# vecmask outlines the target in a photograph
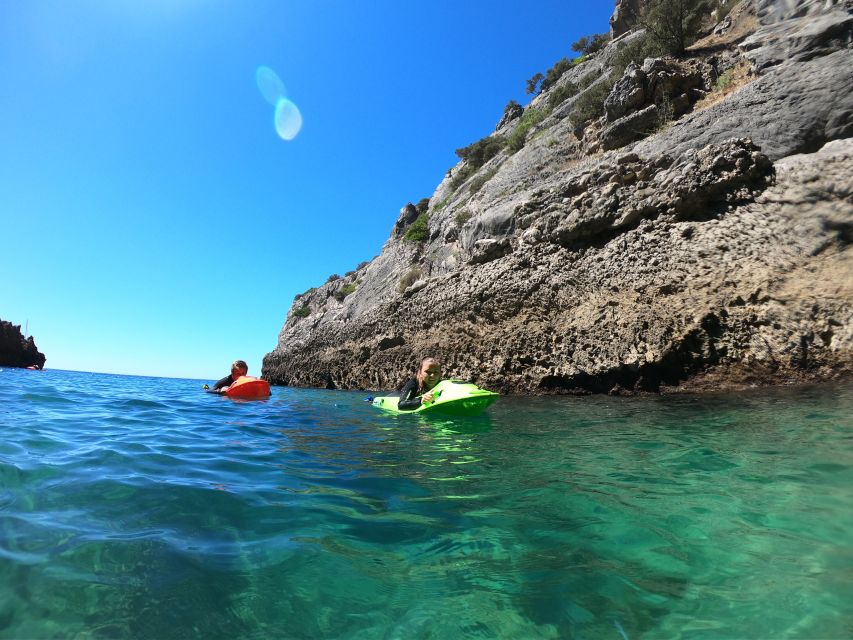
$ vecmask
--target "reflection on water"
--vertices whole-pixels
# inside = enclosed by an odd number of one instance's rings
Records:
[[[0,637],[445,638],[449,637],[588,638],[849,637],[853,631],[853,509],[853,389],[834,387],[701,397],[502,399],[482,416],[466,419],[380,413],[355,393],[277,388],[266,402],[237,403],[198,391],[199,382],[48,371],[39,374],[3,370],[0,402],[5,438],[0,443]]]

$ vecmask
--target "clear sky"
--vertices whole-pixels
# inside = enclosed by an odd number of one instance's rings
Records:
[[[378,254],[403,204],[431,196],[447,169],[458,161],[453,151],[491,133],[510,98],[526,105],[525,80],[573,53],[569,46],[582,35],[607,31],[614,1],[344,0],[9,0],[0,4],[0,221],[4,274],[0,281],[0,318],[28,327],[50,368],[211,379],[226,375],[232,359],[247,359],[251,374],[259,375],[262,356],[273,349],[293,296]],[[274,108],[263,97],[255,79],[259,66],[275,70],[302,116],[302,129],[288,142],[275,133]]]

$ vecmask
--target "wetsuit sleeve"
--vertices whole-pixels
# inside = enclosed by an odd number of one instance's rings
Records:
[[[222,387],[229,386],[233,383],[233,379],[231,375],[228,375],[215,383],[212,390],[216,391],[222,388]]]
[[[418,408],[421,404],[421,398],[417,395],[419,386],[417,379],[411,379],[403,386],[398,404],[398,409],[403,410],[409,410]]]

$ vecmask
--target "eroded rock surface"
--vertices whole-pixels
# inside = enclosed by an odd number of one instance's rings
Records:
[[[759,1],[752,9],[758,19],[746,45],[687,60],[647,60],[628,67],[602,97],[600,116],[579,120],[576,105],[602,81],[616,50],[640,35],[629,33],[580,65],[526,107],[548,114],[528,132],[521,150],[504,150],[467,175],[464,161],[444,179],[429,202],[428,238],[418,243],[404,237],[417,212],[406,206],[380,255],[347,275],[297,297],[280,334],[277,348],[264,359],[263,375],[277,384],[342,388],[389,389],[400,385],[422,356],[434,355],[444,360],[447,372],[504,392],[620,392],[710,388],[833,379],[853,371],[853,261],[849,249],[853,228],[853,96],[839,87],[853,87],[853,51],[832,38],[797,39],[798,55],[767,66],[749,53],[778,45],[804,16],[821,19],[825,33],[845,33],[847,14],[839,4]],[[683,95],[685,114],[672,123],[649,122],[622,136],[612,127]],[[745,85],[699,111],[697,100],[716,91],[714,78],[737,63],[752,66]],[[515,109],[493,135],[508,135],[526,118]],[[462,184],[452,176],[469,175]]]

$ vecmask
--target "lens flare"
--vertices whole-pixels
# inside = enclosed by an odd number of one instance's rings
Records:
[[[286,91],[283,83],[275,71],[266,66],[259,66],[256,72],[256,83],[264,99],[273,106],[277,105],[278,101],[286,96]]]
[[[275,128],[278,135],[284,140],[289,141],[294,139],[301,129],[303,121],[301,113],[295,104],[286,98],[281,98],[276,105],[274,120]]]

